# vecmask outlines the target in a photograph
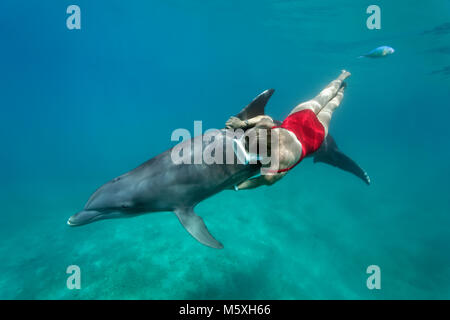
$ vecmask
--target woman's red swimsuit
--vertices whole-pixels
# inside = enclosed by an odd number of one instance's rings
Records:
[[[313,111],[309,109],[305,109],[294,113],[290,115],[284,120],[280,126],[276,126],[272,128],[282,128],[291,132],[296,136],[302,147],[302,153],[299,160],[289,168],[276,170],[276,173],[286,172],[294,167],[306,156],[316,151],[321,145],[325,137],[325,132],[324,128]]]

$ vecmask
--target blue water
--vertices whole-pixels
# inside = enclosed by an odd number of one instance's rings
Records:
[[[376,1],[381,9],[381,30],[368,30],[366,9],[372,1],[284,1],[278,0],[238,1],[222,0],[98,1],[76,0],[81,9],[82,30],[67,30],[66,23],[68,1],[0,1],[0,120],[1,150],[0,219],[0,298],[5,299],[225,299],[385,299],[450,298],[450,151],[448,121],[450,114],[450,1]],[[298,103],[312,98],[344,68],[352,72],[343,103],[335,113],[330,130],[342,150],[363,166],[372,177],[371,187],[335,168],[305,160],[276,185],[246,192],[225,191],[200,204],[195,211],[203,217],[211,233],[226,246],[222,251],[204,247],[186,233],[173,213],[156,213],[125,220],[105,220],[78,228],[66,227],[67,218],[81,209],[95,188],[171,147],[170,135],[175,128],[193,129],[193,120],[203,120],[203,128],[217,128],[266,88],[277,89],[266,108],[269,115],[281,120]],[[68,290],[66,269],[70,264],[81,267],[81,290]],[[368,290],[366,267],[377,264],[381,270],[381,290]],[[378,59],[355,59],[382,44],[395,48],[395,55]]]

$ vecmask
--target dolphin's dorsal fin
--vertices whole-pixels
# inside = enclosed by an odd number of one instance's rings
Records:
[[[268,101],[274,92],[276,90],[272,89],[267,89],[269,90],[266,90],[260,94],[249,104],[239,113],[235,116],[241,120],[245,120],[250,119],[259,115],[264,115],[265,113],[264,109]]]
[[[223,245],[214,238],[209,232],[201,217],[195,214],[192,207],[174,210],[179,220],[184,227],[196,240],[205,245],[214,248],[218,249],[222,249]]]
[[[321,162],[337,167],[343,170],[351,173],[358,177],[362,180],[368,185],[370,185],[370,179],[366,171],[361,168],[358,164],[339,150],[337,145],[331,135],[328,134],[326,138],[319,149],[312,155],[314,159],[313,160],[314,163]]]

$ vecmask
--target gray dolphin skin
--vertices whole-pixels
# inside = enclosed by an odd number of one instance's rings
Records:
[[[169,211],[174,212],[185,229],[197,240],[204,245],[214,248],[223,248],[223,245],[210,234],[202,218],[194,212],[195,206],[202,201],[224,190],[229,189],[253,176],[259,172],[260,168],[258,164],[242,165],[234,158],[233,164],[207,164],[203,161],[199,164],[194,164],[194,159],[213,143],[223,143],[224,160],[227,148],[231,143],[233,136],[228,135],[226,130],[220,130],[213,134],[214,139],[203,139],[204,135],[197,136],[190,140],[180,142],[175,148],[183,145],[191,148],[191,164],[175,164],[171,158],[172,148],[149,160],[138,167],[106,183],[95,191],[88,200],[83,210],[70,217],[66,224],[73,226],[79,226],[103,219],[133,217],[147,213]],[[369,185],[370,181],[366,173],[352,160],[339,151],[333,140],[329,134],[327,139],[315,154],[314,161],[327,163],[352,173]],[[266,105],[275,90],[271,89],[265,91],[259,95],[236,116],[242,120],[248,119],[263,114]],[[203,149],[193,147],[197,143],[203,144]]]

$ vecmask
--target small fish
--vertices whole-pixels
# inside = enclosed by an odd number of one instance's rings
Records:
[[[387,46],[381,46],[374,49],[368,53],[360,56],[357,58],[362,58],[366,57],[371,58],[378,58],[387,56],[392,54],[396,51],[391,47]]]

